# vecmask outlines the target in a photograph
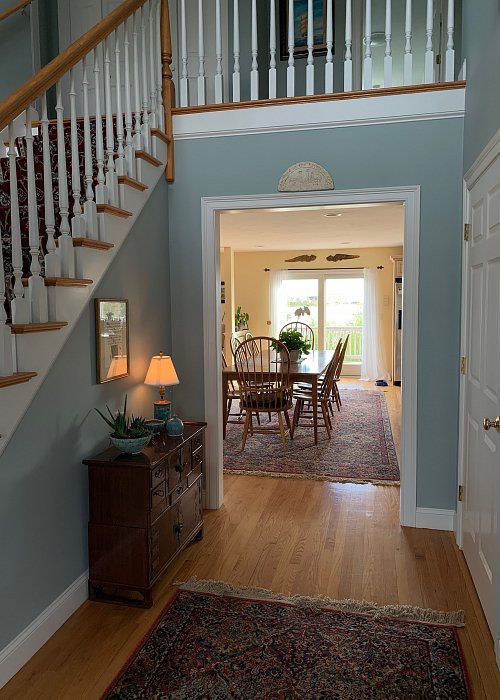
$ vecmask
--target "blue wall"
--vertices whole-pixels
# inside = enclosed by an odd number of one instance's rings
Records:
[[[23,12],[18,12],[3,21],[0,25],[1,74],[0,79],[0,100],[2,100],[21,85],[33,75],[32,66],[31,43],[30,14],[29,7]],[[0,0],[0,11],[6,10],[14,4],[13,0]]]
[[[294,161],[315,160],[331,172],[337,190],[388,186],[421,185],[420,291],[419,346],[417,504],[422,507],[455,509],[458,418],[458,385],[461,243],[461,188],[463,119],[446,120],[233,137],[176,141],[176,179],[169,192],[173,347],[176,366],[183,379],[178,401],[183,415],[198,419],[203,417],[202,288],[200,198],[204,196],[238,195],[276,192],[279,177]]]
[[[467,59],[466,109],[464,135],[464,172],[468,169],[484,147],[500,127],[500,8],[498,0],[483,0],[479,3],[475,0],[465,0],[463,11],[463,36],[464,54]]]
[[[100,285],[94,292],[94,297],[129,298],[131,376],[102,385],[95,385],[94,299],[89,301],[83,314],[0,459],[0,650],[4,647],[87,569],[87,473],[81,462],[107,446],[107,426],[92,408],[109,405],[112,410],[122,405],[124,396],[128,393],[130,411],[150,417],[157,392],[143,384],[150,357],[161,350],[170,351],[170,317],[167,186],[162,178]]]

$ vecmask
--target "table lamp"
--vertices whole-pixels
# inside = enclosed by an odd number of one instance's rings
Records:
[[[160,420],[167,421],[172,415],[172,405],[170,401],[164,399],[165,390],[167,386],[171,386],[179,384],[179,380],[176,373],[172,360],[170,356],[164,356],[161,351],[160,354],[152,357],[145,380],[145,385],[159,386],[160,400],[154,403],[154,418]]]

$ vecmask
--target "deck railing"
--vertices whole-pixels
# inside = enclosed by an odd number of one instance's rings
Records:
[[[178,0],[176,17],[178,44],[174,60],[180,107],[342,92],[456,81],[454,40],[455,26],[455,0],[343,0],[200,0]]]
[[[350,327],[352,326],[325,326],[325,349],[330,350],[334,350],[339,339],[345,339],[349,334],[349,339],[344,360],[344,363],[361,363],[362,357],[362,336],[363,328],[360,326]]]

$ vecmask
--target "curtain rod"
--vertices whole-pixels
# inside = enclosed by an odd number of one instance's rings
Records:
[[[325,271],[348,270],[364,270],[366,267],[338,267],[334,268],[289,268],[285,271]],[[269,268],[264,268],[264,272],[268,272],[272,270]],[[382,266],[377,266],[377,267],[380,270],[385,268]]]

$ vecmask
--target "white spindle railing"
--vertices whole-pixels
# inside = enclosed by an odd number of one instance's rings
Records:
[[[108,204],[118,206],[118,175],[137,176],[135,152],[143,150],[156,153],[157,139],[150,129],[170,128],[170,115],[163,112],[163,80],[169,86],[170,72],[163,72],[162,64],[171,62],[168,16],[164,0],[147,0],[141,5],[135,0],[124,0],[125,11],[118,8],[97,41],[88,40],[89,50],[82,60],[81,45],[68,48],[72,58],[59,65],[53,78],[49,67],[42,70],[34,85],[26,85],[12,98],[21,102],[14,122],[12,106],[3,108],[1,128],[8,127],[8,154],[11,240],[7,246],[4,238],[0,250],[0,377],[12,375],[18,368],[9,324],[37,324],[36,330],[49,321],[58,321],[56,314],[55,293],[48,294],[47,285],[62,284],[60,278],[71,280],[63,284],[82,285],[82,279],[75,280],[75,238],[81,239],[78,245],[91,246],[82,239],[105,240],[99,228]],[[43,159],[43,225],[39,215],[37,196],[37,167]],[[27,104],[24,90],[41,108],[40,127],[32,129],[32,106]],[[55,122],[49,120],[46,91],[54,86],[56,91]],[[19,114],[25,114],[25,128],[20,141],[18,128]],[[26,158],[25,174],[18,164],[19,154]],[[23,246],[23,237],[28,233],[28,246]],[[19,172],[23,173],[24,182],[18,182]],[[39,261],[42,255],[44,262],[44,271]],[[89,99],[94,92],[92,107]]]
[[[252,59],[250,81],[250,92],[252,100],[257,100],[259,93],[258,55],[257,19],[257,7],[256,0],[252,0],[252,18],[251,41],[251,47]]]
[[[187,0],[179,0],[179,21],[178,34],[180,38],[178,83],[181,107],[188,107],[206,103],[205,83],[215,80],[215,95],[210,97],[215,104],[223,102],[222,87],[222,46],[224,37],[233,46],[229,71],[232,75],[232,91],[226,100],[237,103],[247,94],[251,100],[321,94],[415,84],[417,66],[424,66],[417,80],[428,84],[435,81],[435,45],[439,28],[434,21],[435,3],[431,0],[419,0],[426,8],[425,25],[414,26],[416,14],[411,0],[398,0],[397,7],[393,0],[361,0],[355,4],[352,0],[301,1],[289,0],[266,0],[269,13],[269,25],[264,29],[261,25],[262,18],[266,16],[256,0],[245,3],[252,16],[244,23],[239,0],[227,0],[227,7],[219,0],[215,0],[215,31],[206,24],[208,18],[201,12],[202,0],[198,0],[197,31],[198,46],[188,46],[188,38],[195,35],[186,24]],[[443,64],[443,80],[454,80],[454,0],[446,0],[446,55]],[[198,55],[198,98],[189,94],[188,57]],[[262,95],[259,67],[263,56],[268,56],[268,93]],[[232,12],[232,25],[225,36],[226,27],[221,22],[221,5]],[[322,51],[325,55],[324,78],[318,74],[316,56]],[[338,21],[345,11],[344,39],[338,39]],[[403,26],[393,24],[396,10],[403,13]],[[320,24],[325,44],[320,48],[317,44]],[[277,15],[284,12],[279,18],[282,31],[277,33]],[[249,72],[241,74],[241,65],[249,65]]]
[[[392,0],[386,0],[385,29],[385,43],[384,66],[384,87],[391,87],[393,80],[393,68],[392,45]]]

